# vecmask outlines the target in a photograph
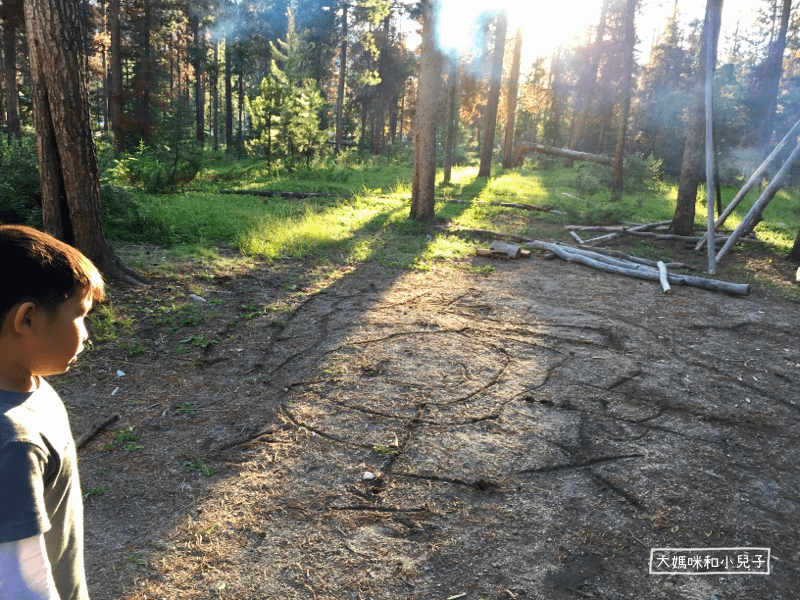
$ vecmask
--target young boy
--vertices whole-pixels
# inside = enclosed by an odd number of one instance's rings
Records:
[[[37,230],[22,226],[0,225],[0,263],[4,279],[0,290],[0,599],[88,600],[83,561],[83,515],[81,490],[78,478],[76,450],[64,405],[57,394],[42,377],[67,371],[89,338],[83,321],[93,302],[104,300],[104,285],[100,274],[93,264],[77,250]]]

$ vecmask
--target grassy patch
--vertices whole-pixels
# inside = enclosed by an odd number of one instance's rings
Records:
[[[288,173],[259,162],[232,163],[223,161],[204,170],[188,192],[168,195],[135,195],[144,223],[140,228],[141,245],[130,247],[128,259],[133,266],[149,272],[168,274],[173,262],[191,259],[200,261],[199,278],[223,266],[218,248],[232,246],[244,256],[258,256],[273,260],[299,257],[354,265],[370,259],[391,267],[430,269],[450,258],[471,255],[479,242],[438,235],[436,231],[409,219],[411,167],[364,160],[350,154],[317,167]],[[602,166],[565,169],[555,164],[546,169],[503,170],[496,166],[490,178],[478,178],[476,166],[454,167],[450,185],[437,184],[436,218],[457,227],[496,230],[535,238],[552,237],[552,227],[570,223],[594,224],[639,223],[669,220],[674,215],[677,184],[657,181],[646,171],[643,181],[630,186],[619,202],[610,202]],[[764,212],[764,220],[755,230],[777,253],[784,254],[791,248],[800,211],[800,194],[793,190],[782,190]],[[225,189],[320,193],[328,195],[303,199],[222,194]],[[494,204],[499,202],[550,205],[567,214],[534,213]],[[759,194],[754,190],[731,216],[725,226],[735,227]],[[700,186],[695,224],[705,226],[704,189]],[[723,189],[724,206],[736,194],[737,188]],[[103,320],[98,316],[95,329],[102,331]]]

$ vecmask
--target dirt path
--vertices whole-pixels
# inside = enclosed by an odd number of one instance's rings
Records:
[[[112,342],[91,353],[76,372],[58,381],[78,434],[99,417],[119,409],[120,421],[80,451],[86,502],[88,572],[94,600],[219,598],[622,599],[793,599],[800,585],[799,498],[800,427],[800,314],[796,303],[756,295],[740,298],[684,287],[664,296],[657,284],[612,276],[562,262],[534,260],[499,263],[488,277],[461,269],[435,273],[398,273],[367,264],[325,288],[332,273],[309,274],[295,264],[204,276],[200,265],[192,280],[163,278],[120,301],[134,319],[129,333],[143,349],[122,364]],[[650,548],[770,547],[771,575],[649,575]]]

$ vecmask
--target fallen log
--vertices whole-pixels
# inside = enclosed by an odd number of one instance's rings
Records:
[[[492,230],[465,228],[449,228],[445,226],[438,226],[437,228],[448,233],[459,234],[479,235],[497,238],[506,238],[525,243],[528,243],[534,241],[532,239],[514,234],[491,231]]]
[[[506,253],[501,251],[496,251],[489,249],[480,248],[476,250],[476,255],[480,257],[487,258],[502,260],[509,260],[510,256]]]
[[[505,253],[509,258],[514,259],[520,258],[522,250],[520,246],[496,240],[490,244],[490,251]]]
[[[660,274],[658,270],[644,265],[622,261],[598,254],[593,257],[587,256],[588,250],[581,253],[569,251],[571,247],[536,240],[528,244],[532,247],[555,253],[561,258],[569,262],[576,262],[603,271],[647,280],[660,281]],[[685,285],[713,291],[719,291],[734,295],[747,295],[751,292],[749,284],[739,284],[692,276],[667,273],[668,282],[674,285]]]
[[[530,142],[520,142],[514,152],[513,166],[517,167],[521,166],[527,153],[532,152],[577,160],[592,162],[609,166],[613,166],[614,159],[606,156],[587,153],[544,145]]]
[[[633,256],[617,250],[602,248],[591,247],[591,251],[584,245],[579,248],[575,248],[566,244],[561,242],[556,242],[560,245],[563,245],[576,251],[582,251],[590,255],[599,254],[629,262],[640,264],[651,267],[656,268],[660,261],[656,261],[639,257]],[[678,262],[670,262],[665,264],[668,269],[675,270],[692,270],[691,266]]]
[[[349,197],[351,194],[330,194],[314,192],[300,192],[280,191],[258,190],[220,190],[219,194],[249,195],[265,197],[279,196],[283,198],[292,199],[319,198],[330,198]]]
[[[522,203],[496,202],[489,201],[487,202],[472,202],[471,205],[484,205],[482,204],[513,208],[517,208],[525,210],[540,212],[547,212],[559,215],[566,215],[567,213],[557,210],[555,206],[541,205],[537,205]],[[457,200],[447,200],[445,202],[462,204],[469,201]]]

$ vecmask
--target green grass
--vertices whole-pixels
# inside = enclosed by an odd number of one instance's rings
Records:
[[[441,234],[409,219],[411,167],[375,162],[359,163],[351,155],[338,162],[330,160],[320,168],[289,173],[268,168],[264,162],[220,163],[203,171],[185,194],[156,195],[135,194],[143,219],[139,233],[142,243],[168,248],[174,257],[185,256],[209,264],[222,260],[214,249],[230,245],[246,256],[260,256],[275,260],[290,256],[329,259],[353,264],[370,259],[392,267],[428,269],[445,259],[472,254],[478,242]],[[436,216],[456,227],[490,229],[534,237],[541,235],[537,222],[564,223],[603,224],[625,222],[652,222],[672,219],[678,184],[652,181],[624,194],[621,202],[610,203],[608,189],[596,186],[591,194],[579,192],[579,170],[562,168],[504,171],[496,166],[490,178],[477,178],[477,167],[454,168],[450,185],[444,186],[438,177]],[[782,190],[764,212],[764,220],[755,231],[779,254],[789,253],[800,216],[800,194],[794,190]],[[223,189],[319,192],[334,196],[300,199],[221,194]],[[562,216],[491,205],[490,201],[551,205],[568,214]],[[131,261],[133,266],[158,271],[159,257],[168,250],[140,250]],[[759,194],[752,191],[726,223],[726,227],[735,227]],[[701,185],[696,213],[696,226],[705,227],[704,190]],[[738,189],[723,189],[723,204],[727,204]]]

